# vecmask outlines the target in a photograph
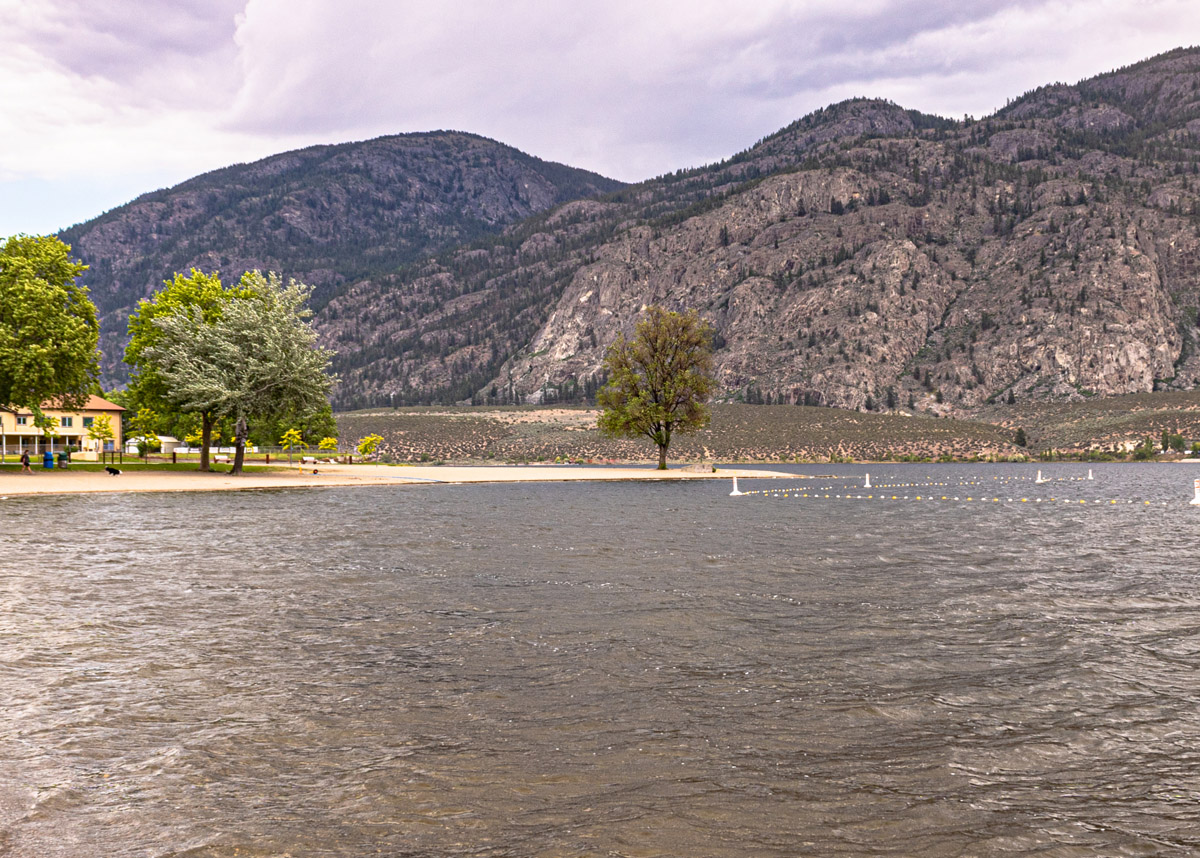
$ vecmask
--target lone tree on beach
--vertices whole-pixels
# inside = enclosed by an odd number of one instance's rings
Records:
[[[711,415],[707,402],[715,386],[712,363],[713,329],[692,310],[682,314],[651,305],[637,324],[633,338],[628,340],[621,333],[607,350],[604,366],[610,381],[598,392],[597,401],[603,411],[598,422],[600,431],[610,437],[637,438],[646,436],[657,445],[659,454],[658,469],[666,469],[666,457],[673,433],[696,431],[708,425]]]

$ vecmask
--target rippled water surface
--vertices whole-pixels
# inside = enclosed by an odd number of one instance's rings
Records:
[[[1089,483],[1086,466],[1042,466],[1054,482],[1036,486],[1031,466],[872,466],[873,498],[860,500],[862,467],[819,466],[803,473],[837,473],[780,496],[729,497],[729,482],[390,487],[279,492],[19,498],[0,501],[0,855],[9,856],[905,856],[1189,856],[1200,854],[1200,509],[1189,505],[1196,468],[1164,465],[1096,467]]]

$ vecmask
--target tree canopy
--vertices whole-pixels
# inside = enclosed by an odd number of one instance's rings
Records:
[[[67,407],[82,407],[95,388],[98,375],[98,325],[95,308],[87,294],[87,288],[74,282],[86,266],[69,258],[70,247],[53,236],[21,236],[0,240],[0,403],[30,409],[42,421],[41,403],[50,400]]]
[[[219,415],[212,407],[196,408],[184,407],[178,397],[159,372],[159,365],[150,355],[163,342],[163,334],[157,322],[180,311],[187,313],[199,325],[212,326],[220,319],[225,306],[234,299],[250,297],[252,293],[240,283],[230,288],[224,287],[217,272],[206,273],[194,268],[186,275],[178,273],[162,289],[149,299],[143,299],[129,318],[128,325],[130,337],[124,356],[125,362],[133,368],[128,400],[129,405],[150,408],[167,418],[166,423],[176,423],[173,416],[197,414],[201,421],[200,470],[209,471],[208,457],[215,421]],[[176,425],[173,430],[182,434]]]
[[[611,437],[648,437],[659,449],[658,469],[665,469],[667,452],[673,433],[697,431],[707,425],[711,417],[707,403],[715,384],[712,374],[712,328],[693,311],[682,314],[651,305],[637,324],[633,338],[627,340],[622,333],[607,350],[604,365],[609,381],[598,393],[597,400],[603,411],[598,421],[601,432]]]
[[[157,341],[143,352],[168,390],[171,400],[181,409],[227,416],[234,422],[237,444],[233,472],[240,473],[249,423],[256,418],[302,417],[317,412],[327,404],[327,396],[334,379],[327,373],[331,352],[315,347],[316,335],[305,321],[311,315],[305,306],[312,289],[293,280],[285,285],[275,273],[265,276],[256,271],[245,274],[238,285],[245,293],[226,302],[215,322],[206,323],[201,307],[180,308],[154,321],[159,332]]]

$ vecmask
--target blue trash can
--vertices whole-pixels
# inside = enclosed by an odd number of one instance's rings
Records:
[[[43,465],[44,469],[54,469],[54,454],[48,450],[43,453]]]

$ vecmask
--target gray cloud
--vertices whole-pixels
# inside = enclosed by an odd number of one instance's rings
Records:
[[[78,171],[185,176],[308,143],[335,142],[401,132],[453,128],[484,134],[538,155],[632,180],[725,157],[818,107],[853,95],[888,97],[902,105],[945,115],[986,114],[1031,87],[1058,80],[1074,81],[1179,45],[1180,34],[1200,32],[1200,5],[1188,0],[807,0],[580,0],[566,5],[534,0],[484,3],[467,0],[184,0],[147,7],[141,0],[49,0],[36,10],[19,0],[0,0],[0,36],[10,48],[0,59],[0,97],[8,112],[0,117],[0,178],[63,180]]]
[[[224,103],[236,85],[235,17],[244,0],[175,0],[150,8],[138,0],[105,0],[104,4],[82,0],[61,0],[46,6],[45,13],[30,20],[21,37],[26,47],[36,51],[47,63],[71,78],[108,81],[135,104],[155,103],[164,106]]]
[[[452,127],[489,134],[553,158],[587,158],[591,166],[627,179],[727,153],[823,104],[831,93],[891,96],[925,90],[923,109],[974,102],[973,113],[996,108],[1000,86],[1017,95],[1007,66],[1031,54],[1051,69],[1054,57],[1047,43],[1004,38],[1024,19],[1069,23],[1086,39],[1089,26],[1100,30],[1128,8],[1130,3],[988,0],[966,3],[937,0],[880,0],[874,3],[778,2],[747,6],[716,2],[659,2],[648,6],[625,2],[580,2],[548,11],[544,3],[367,4],[359,16],[342,15],[323,3],[251,6],[238,35],[246,75],[228,127],[244,131],[334,134],[352,129],[368,133]],[[310,45],[303,28],[322,33],[322,52],[317,56],[291,50],[288,39],[272,39],[281,29]],[[949,80],[975,91],[948,98],[936,91]],[[1109,65],[1099,60],[1086,72],[1099,73]],[[1187,8],[1166,0],[1149,6]],[[1004,69],[990,87],[979,84]],[[1021,89],[1046,81],[1026,78]]]

